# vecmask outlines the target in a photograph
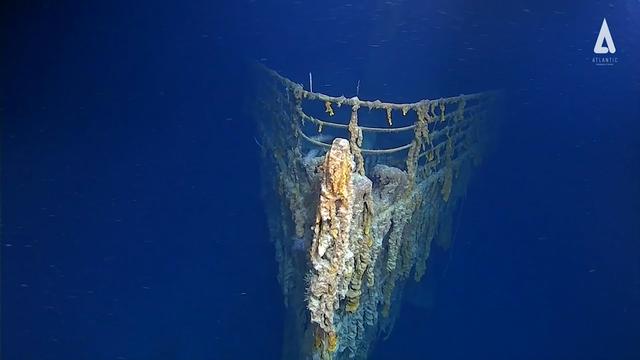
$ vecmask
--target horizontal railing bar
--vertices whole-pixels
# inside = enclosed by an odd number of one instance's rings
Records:
[[[357,105],[360,107],[366,107],[372,109],[390,109],[394,110],[411,109],[432,104],[448,104],[458,102],[463,100],[466,101],[489,97],[493,92],[486,92],[470,94],[462,94],[457,96],[430,100],[426,99],[411,103],[394,103],[382,102],[379,100],[371,101],[361,100],[357,97],[347,98],[343,96],[337,97],[326,95],[321,93],[317,93],[305,90],[302,85],[296,83],[282,76],[275,71],[262,66],[266,71],[279,80],[288,88],[292,90],[295,94],[300,94],[301,98],[309,100],[315,100],[326,101],[342,105],[344,104],[352,106]]]
[[[360,149],[361,153],[367,155],[379,155],[390,154],[402,151],[408,149],[412,146],[413,142],[412,142],[405,145],[393,148],[387,149]],[[300,129],[298,132],[302,137],[304,139],[310,143],[327,149],[331,147],[331,145],[314,139],[308,136]],[[446,141],[443,141],[433,146],[427,150],[418,155],[418,159],[423,156],[426,156],[427,152],[434,151],[439,148],[446,145]],[[465,136],[466,134],[463,130],[454,135],[454,142],[459,142],[461,138]],[[432,133],[432,139],[435,139],[436,137],[440,137],[445,133],[443,129]]]
[[[344,129],[348,129],[348,124],[343,124],[330,122],[316,118],[312,116],[306,114],[299,108],[297,108],[296,111],[304,120],[326,127],[339,128]],[[369,127],[359,126],[360,129],[364,132],[372,132],[387,133],[407,131],[415,128],[415,122],[414,124],[402,127],[396,128]],[[475,105],[464,109],[463,114],[472,113],[482,107],[481,105]],[[446,120],[457,115],[457,110],[455,110],[444,115]],[[430,124],[441,120],[437,115],[432,122],[428,122]]]
[[[361,149],[362,154],[372,154],[370,155],[376,154],[376,155],[393,153],[401,151],[410,148],[412,144],[410,142],[409,144],[394,148],[388,149]],[[307,141],[315,145],[325,148],[330,148],[331,144],[324,143],[313,139],[309,137],[301,130],[299,130],[299,134]]]

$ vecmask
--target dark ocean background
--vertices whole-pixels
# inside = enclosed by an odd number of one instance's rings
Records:
[[[505,103],[494,148],[471,181],[446,273],[438,275],[435,307],[428,311],[407,300],[390,339],[377,343],[374,359],[640,359],[640,1],[633,1],[265,1],[60,1],[4,1],[1,6],[0,45],[2,148],[1,178],[2,214],[1,359],[6,360],[64,359],[123,360],[280,359],[284,309],[262,201],[259,147],[255,143],[257,119],[250,117],[250,64],[256,60],[305,85],[312,71],[315,91],[353,97],[357,81],[361,81],[360,98],[411,101],[502,88]],[[614,66],[596,66],[591,62],[596,36],[606,16],[620,59]]]

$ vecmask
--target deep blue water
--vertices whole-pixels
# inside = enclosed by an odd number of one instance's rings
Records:
[[[639,1],[490,1],[483,4],[459,1],[227,1],[185,1],[14,1],[1,4],[2,237],[1,355],[4,360],[59,359],[279,359],[284,311],[260,193],[259,150],[255,142],[256,123],[248,114],[249,63],[258,60],[299,82],[307,82],[308,71],[314,74],[314,90],[352,96],[357,81],[361,80],[360,97],[407,101],[494,89],[504,89],[504,118],[492,152],[471,182],[446,274],[438,282],[436,308],[429,313],[406,303],[390,338],[376,345],[376,359],[640,359],[640,9]],[[620,61],[613,66],[594,66],[592,51],[602,19],[607,17]]]

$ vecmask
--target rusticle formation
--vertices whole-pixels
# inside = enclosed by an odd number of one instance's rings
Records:
[[[477,165],[485,152],[495,93],[483,93],[401,104],[329,96],[311,92],[268,69],[261,68],[257,70],[256,102],[253,108],[260,134],[259,144],[264,156],[263,169],[265,203],[267,208],[269,228],[279,266],[279,280],[287,309],[283,350],[283,359],[366,359],[379,333],[389,334],[395,320],[405,282],[411,278],[419,282],[426,272],[433,241],[446,250],[452,242],[453,213],[464,198],[472,167]],[[382,112],[379,126],[362,126],[377,112]],[[358,115],[366,109],[364,120]]]

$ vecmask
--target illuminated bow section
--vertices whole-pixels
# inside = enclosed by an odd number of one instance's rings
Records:
[[[258,68],[257,73],[256,101],[253,110],[260,134],[259,144],[263,154],[264,196],[268,212],[268,221],[279,267],[279,279],[287,309],[286,330],[283,357],[289,359],[321,359],[366,358],[377,335],[391,332],[405,283],[411,276],[418,282],[426,272],[432,241],[447,250],[452,240],[453,214],[464,197],[473,166],[480,164],[494,122],[492,116],[497,93],[482,93],[401,104],[329,96],[304,90],[301,86],[266,68]]]

